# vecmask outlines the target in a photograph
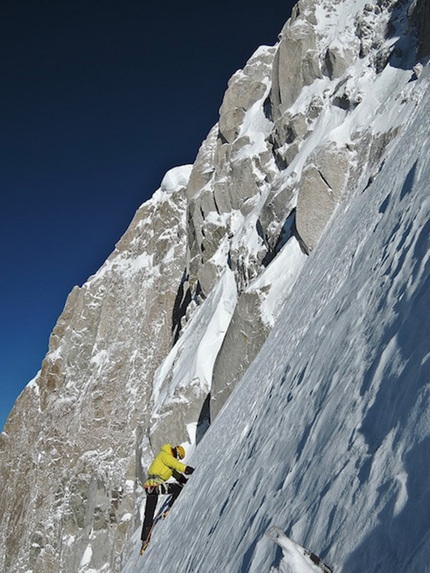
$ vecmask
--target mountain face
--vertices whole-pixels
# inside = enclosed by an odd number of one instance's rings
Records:
[[[176,571],[283,571],[285,567],[261,538],[272,520],[331,559],[345,572],[427,571],[428,535],[426,469],[430,458],[428,408],[428,201],[426,189],[429,173],[428,84],[430,1],[302,0],[296,5],[275,46],[261,47],[229,81],[217,122],[200,148],[194,164],[169,170],[151,200],[142,205],[110,257],[86,284],[72,291],[55,327],[40,372],[19,397],[0,437],[0,564],[3,572],[67,573],[171,570],[172,562]],[[138,563],[132,554],[144,498],[141,485],[154,450],[167,441],[184,444],[199,467],[144,559]]]

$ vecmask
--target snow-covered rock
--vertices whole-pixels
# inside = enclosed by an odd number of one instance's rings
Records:
[[[429,458],[428,379],[428,234],[429,125],[428,0],[396,2],[389,0],[300,0],[273,47],[261,47],[230,80],[217,123],[203,142],[194,164],[169,170],[151,200],[142,205],[110,257],[92,278],[72,291],[54,329],[40,372],[19,397],[0,437],[0,568],[6,573],[67,573],[171,570],[239,573],[283,570],[281,559],[263,533],[273,522],[346,573],[387,573],[395,569],[426,573],[429,543],[427,464]],[[168,518],[159,526],[145,558],[137,562],[137,541],[143,495],[141,483],[154,450],[164,441],[183,442],[197,469]],[[304,573],[300,567],[289,564],[292,573]]]

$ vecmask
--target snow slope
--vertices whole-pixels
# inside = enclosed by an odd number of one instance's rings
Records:
[[[263,349],[189,460],[197,470],[166,520],[157,529],[147,553],[138,559],[138,531],[125,559],[125,573],[154,571],[253,573],[273,572],[306,573],[300,564],[287,568],[287,558],[263,533],[274,523],[296,540],[334,566],[338,573],[390,573],[397,571],[420,573],[430,572],[430,488],[428,478],[430,462],[430,322],[427,315],[430,302],[429,250],[430,168],[429,69],[427,65],[419,79],[410,80],[411,105],[405,113],[402,135],[393,143],[380,170],[371,183],[340,206],[326,234],[299,277]]]

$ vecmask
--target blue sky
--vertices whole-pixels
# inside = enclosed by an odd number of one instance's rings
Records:
[[[142,1],[78,0],[8,0],[2,9],[0,32],[2,90],[0,94],[0,237],[1,243],[0,314],[0,429],[21,389],[36,375],[47,349],[49,335],[73,286],[83,284],[101,265],[128,226],[136,209],[157,189],[164,173],[173,166],[193,162],[201,142],[218,118],[218,112],[229,77],[242,66],[260,44],[273,45],[295,2],[274,0],[269,4],[252,0],[246,3],[220,0],[216,3],[163,1],[160,6]]]

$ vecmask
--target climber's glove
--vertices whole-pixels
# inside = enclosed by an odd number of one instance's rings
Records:
[[[182,485],[185,485],[187,482],[187,478],[185,478],[185,476],[181,474],[179,474],[175,476],[176,480]]]

